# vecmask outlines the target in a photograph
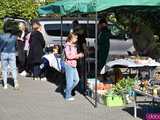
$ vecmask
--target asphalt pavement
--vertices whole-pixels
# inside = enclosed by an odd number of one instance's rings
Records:
[[[2,84],[0,86],[0,120],[137,120],[142,119],[139,117],[136,119],[133,116],[133,110],[132,106],[109,108],[99,103],[97,108],[96,109],[93,105],[94,101],[90,98],[88,99],[82,95],[80,93],[76,92],[75,100],[73,101],[65,101],[62,95],[58,90],[59,86],[53,82],[45,81],[39,81],[41,80],[35,81],[31,79],[33,78],[18,76],[18,80],[20,84],[20,89],[15,91],[12,85],[12,80],[10,80],[10,84],[8,89],[6,90],[3,89]]]

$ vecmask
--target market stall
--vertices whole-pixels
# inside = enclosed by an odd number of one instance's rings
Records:
[[[94,89],[95,93],[95,106],[97,106],[97,69],[97,32],[97,14],[106,10],[110,8],[123,7],[130,6],[134,6],[132,7],[138,6],[137,9],[142,8],[143,8],[144,11],[145,8],[149,8],[155,6],[155,8],[159,8],[160,4],[160,0],[153,1],[147,0],[140,0],[142,1],[136,0],[73,0],[60,0],[62,1],[58,1],[45,6],[40,7],[38,10],[39,14],[43,15],[46,14],[60,14],[61,16],[61,21],[63,21],[63,17],[68,15],[79,14],[86,14],[93,13],[95,14],[95,18],[96,22],[95,27],[95,48],[96,53],[95,56],[95,82],[94,86],[95,85]],[[63,36],[63,34],[61,31],[61,35]],[[63,29],[62,27],[61,25],[61,29]],[[62,23],[63,25],[63,22]]]
[[[106,73],[108,68],[112,68],[116,67],[127,68],[131,70],[132,69],[136,69],[138,71],[142,68],[146,68],[147,71],[148,69],[149,78],[153,77],[152,76],[152,74],[151,74],[153,69],[159,66],[160,66],[160,63],[155,61],[155,60],[149,57],[141,57],[133,56],[131,57],[122,59],[118,59],[111,61],[107,62],[106,64],[101,71],[101,75],[102,74]],[[137,73],[138,75],[138,72]]]
[[[113,68],[117,67],[120,68],[124,68],[133,69],[137,71],[136,74],[135,82],[132,87],[132,97],[135,98],[131,100],[133,100],[134,116],[136,119],[137,115],[137,108],[138,104],[143,103],[152,103],[152,105],[156,104],[157,102],[159,105],[160,99],[160,84],[159,71],[160,63],[148,57],[137,57],[133,56],[129,58],[119,59],[118,59],[111,61],[107,62],[105,66],[104,67],[101,72],[102,74],[106,72],[108,70],[105,68]],[[142,69],[140,68],[145,68],[145,70],[148,70],[149,77],[147,79],[142,77],[143,76],[139,76],[139,69]],[[139,101],[137,98],[138,95],[144,96],[143,99],[144,100]],[[150,101],[145,101],[146,97],[150,99]],[[129,90],[128,93],[126,94],[129,94]],[[141,72],[142,74],[142,71]],[[152,73],[154,74],[151,74]]]
[[[137,107],[139,103],[142,103],[142,101],[138,101],[137,96],[137,94],[144,96],[146,97],[143,99],[147,99],[145,98],[147,97],[151,99],[150,101],[143,100],[143,103],[150,102],[148,103],[152,103],[153,106],[155,103],[159,103],[160,101],[160,99],[159,92],[157,92],[159,88],[157,87],[158,88],[151,87],[150,89],[143,91],[135,88],[134,90],[135,94],[134,99],[134,105],[133,103],[134,107],[134,116],[136,119],[137,115]]]

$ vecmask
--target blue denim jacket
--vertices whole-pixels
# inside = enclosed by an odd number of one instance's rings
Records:
[[[14,35],[9,34],[11,33],[3,33],[5,34],[0,34],[0,52],[3,53],[15,53],[16,51],[16,41],[17,37]]]

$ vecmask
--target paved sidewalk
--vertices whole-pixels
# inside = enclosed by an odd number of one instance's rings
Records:
[[[0,89],[0,120],[134,120],[133,116],[132,115],[121,108],[107,108],[103,105],[98,105],[98,108],[94,108],[92,104],[83,96],[81,94],[77,93],[75,97],[75,101],[70,102],[66,102],[63,98],[61,94],[55,91],[58,87],[54,84],[46,81],[34,81],[30,78],[26,78],[24,77],[18,76],[18,79],[20,83],[20,90],[14,90],[12,86],[11,86],[6,90],[3,89],[1,84]]]

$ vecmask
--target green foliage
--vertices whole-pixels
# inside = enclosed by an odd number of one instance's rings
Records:
[[[39,15],[36,12],[36,10],[38,6],[38,5],[33,2],[33,0],[1,0],[0,3],[0,20],[1,18],[0,25],[1,29],[2,27],[2,22],[4,17],[8,17],[21,18],[25,19],[30,20],[37,17]]]
[[[36,2],[33,0],[0,0],[0,31],[1,31],[3,23],[3,18],[6,17],[21,18],[28,20],[31,20],[38,17],[38,15],[36,11],[37,9],[40,5],[49,4],[49,3],[55,1],[53,0],[46,0],[45,3]]]
[[[136,81],[136,79],[134,78],[126,77],[128,78],[124,78],[117,83],[115,84],[117,85],[114,85],[111,91],[111,94],[120,95],[124,93],[128,93],[128,89],[129,90],[135,85]]]
[[[142,30],[146,32],[146,33],[149,33],[148,30],[152,32],[153,35],[150,35],[150,38],[147,39],[149,39],[153,38],[149,46],[145,46],[149,49],[150,49],[150,53],[147,53],[148,56],[153,58],[155,59],[159,59],[160,55],[160,28],[159,23],[160,25],[159,17],[160,19],[160,15],[158,11],[159,10],[152,11],[154,10],[148,9],[148,11],[140,11],[132,9],[126,9],[120,8],[122,9],[117,9],[109,15],[107,19],[113,23],[114,23],[115,27],[116,28],[111,29],[111,33],[116,35],[122,33],[129,33],[130,36],[134,35],[135,29],[137,24],[139,26],[142,24],[146,25],[140,29],[144,29]],[[143,34],[139,34],[139,38],[138,36],[137,39],[142,39],[142,41],[138,40],[140,44],[146,42],[147,42],[145,38],[144,36],[143,38]],[[147,28],[147,29],[145,28],[146,26]],[[142,47],[141,45],[140,47]]]
[[[29,20],[34,18],[38,16],[37,15],[36,10],[38,6],[32,2],[34,1],[32,0],[4,0],[0,1],[1,6],[0,7],[0,18],[4,18],[6,16],[20,18],[24,18]]]
[[[50,3],[56,1],[54,0],[46,0],[45,3],[46,5]]]

